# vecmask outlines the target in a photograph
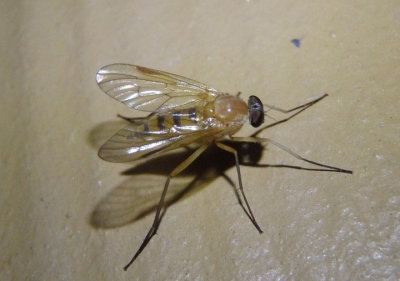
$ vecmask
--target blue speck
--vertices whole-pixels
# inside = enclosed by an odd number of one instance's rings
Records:
[[[300,39],[292,39],[291,42],[298,48],[300,48],[300,43],[301,43]]]

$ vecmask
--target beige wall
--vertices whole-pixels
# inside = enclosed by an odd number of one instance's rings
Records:
[[[398,1],[259,1],[43,1],[7,1],[0,4],[1,63],[0,158],[0,220],[0,280],[367,280],[397,280],[400,276],[400,212],[399,94],[400,90],[400,6]],[[253,93],[269,104],[287,108],[300,104],[327,92],[330,96],[292,121],[263,133],[308,158],[325,163],[354,170],[354,175],[310,172],[291,169],[242,167],[243,181],[255,215],[264,232],[261,236],[253,227],[241,208],[228,182],[222,177],[215,178],[200,192],[194,192],[169,208],[156,235],[127,273],[121,270],[142,241],[153,219],[151,214],[126,226],[106,230],[93,228],[89,223],[90,215],[102,198],[131,177],[132,188],[141,188],[134,176],[119,175],[136,164],[111,164],[98,159],[96,151],[102,139],[113,131],[117,113],[139,116],[102,93],[95,83],[95,73],[101,66],[116,62],[126,62],[164,70],[190,77],[232,94],[242,90],[244,99]],[[261,163],[304,165],[269,146]],[[236,171],[231,167],[224,172],[236,183]],[[301,48],[296,48],[290,41],[295,38],[301,39]],[[130,195],[134,204],[142,199],[135,193]],[[239,135],[246,136],[252,131],[245,127]]]

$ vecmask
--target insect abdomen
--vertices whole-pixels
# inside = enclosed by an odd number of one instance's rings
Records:
[[[191,131],[198,130],[202,128],[200,124],[202,119],[201,111],[197,108],[191,108],[175,111],[171,114],[156,115],[152,118],[145,121],[140,129],[149,134],[154,133],[162,134],[165,133],[176,133],[189,130]]]

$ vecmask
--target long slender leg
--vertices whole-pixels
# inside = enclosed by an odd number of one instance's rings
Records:
[[[129,267],[136,259],[144,249],[147,245],[153,236],[155,235],[160,223],[161,219],[160,215],[162,209],[164,205],[164,200],[167,193],[168,188],[170,179],[178,174],[186,168],[207,148],[208,144],[203,144],[187,158],[181,163],[169,174],[164,187],[158,206],[156,212],[153,223],[141,245],[135,254],[129,262],[124,268],[125,272]]]
[[[235,158],[236,167],[238,176],[239,188],[249,212],[250,218],[250,219],[256,228],[260,233],[264,233],[260,227],[256,221],[247,199],[245,195],[242,182],[240,169],[238,155],[236,150],[235,149],[220,142],[216,142],[217,147],[233,154]]]
[[[261,132],[266,129],[277,125],[285,122],[291,119],[299,114],[311,106],[328,96],[326,93],[320,97],[302,105],[286,110],[273,106],[265,104],[264,105],[264,106],[277,111],[284,113],[289,113],[297,110],[299,110],[288,117],[278,121],[272,123],[262,127],[252,134],[251,137],[255,137]]]
[[[233,137],[229,140],[233,141],[240,142],[265,143],[269,143],[277,147],[298,159],[312,164],[318,166],[326,168],[333,172],[337,172],[350,174],[354,173],[352,171],[339,168],[336,167],[323,164],[310,160],[307,159],[297,154],[285,146],[276,142],[271,139],[267,138],[249,137]]]

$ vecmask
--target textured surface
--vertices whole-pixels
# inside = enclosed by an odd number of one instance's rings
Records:
[[[400,7],[397,1],[294,1],[173,1],[143,1],[89,1],[75,2],[35,1],[4,1],[0,4],[1,62],[0,160],[0,216],[1,280],[367,280],[398,280],[400,276],[400,160],[399,80],[400,74]],[[102,93],[95,83],[95,73],[101,66],[115,62],[131,63],[164,70],[189,77],[233,93],[242,90],[244,98],[254,93],[268,103],[285,108],[303,103],[328,91],[330,96],[292,121],[262,133],[313,160],[354,170],[354,175],[311,172],[279,168],[241,168],[247,196],[264,234],[259,235],[238,204],[232,188],[224,178],[218,177],[200,192],[195,192],[169,207],[157,234],[127,273],[122,268],[140,244],[152,221],[152,214],[126,226],[105,230],[90,226],[90,215],[101,200],[118,185],[127,182],[140,189],[134,175],[124,177],[119,173],[133,166],[107,163],[97,158],[98,136],[112,133],[116,123],[101,126],[104,122],[114,120],[117,113],[137,116]],[[263,156],[261,163],[302,164],[270,147]],[[226,173],[236,183],[236,175],[226,155],[228,166]],[[168,170],[154,164],[160,175]],[[248,135],[251,129],[244,129],[240,135]]]

